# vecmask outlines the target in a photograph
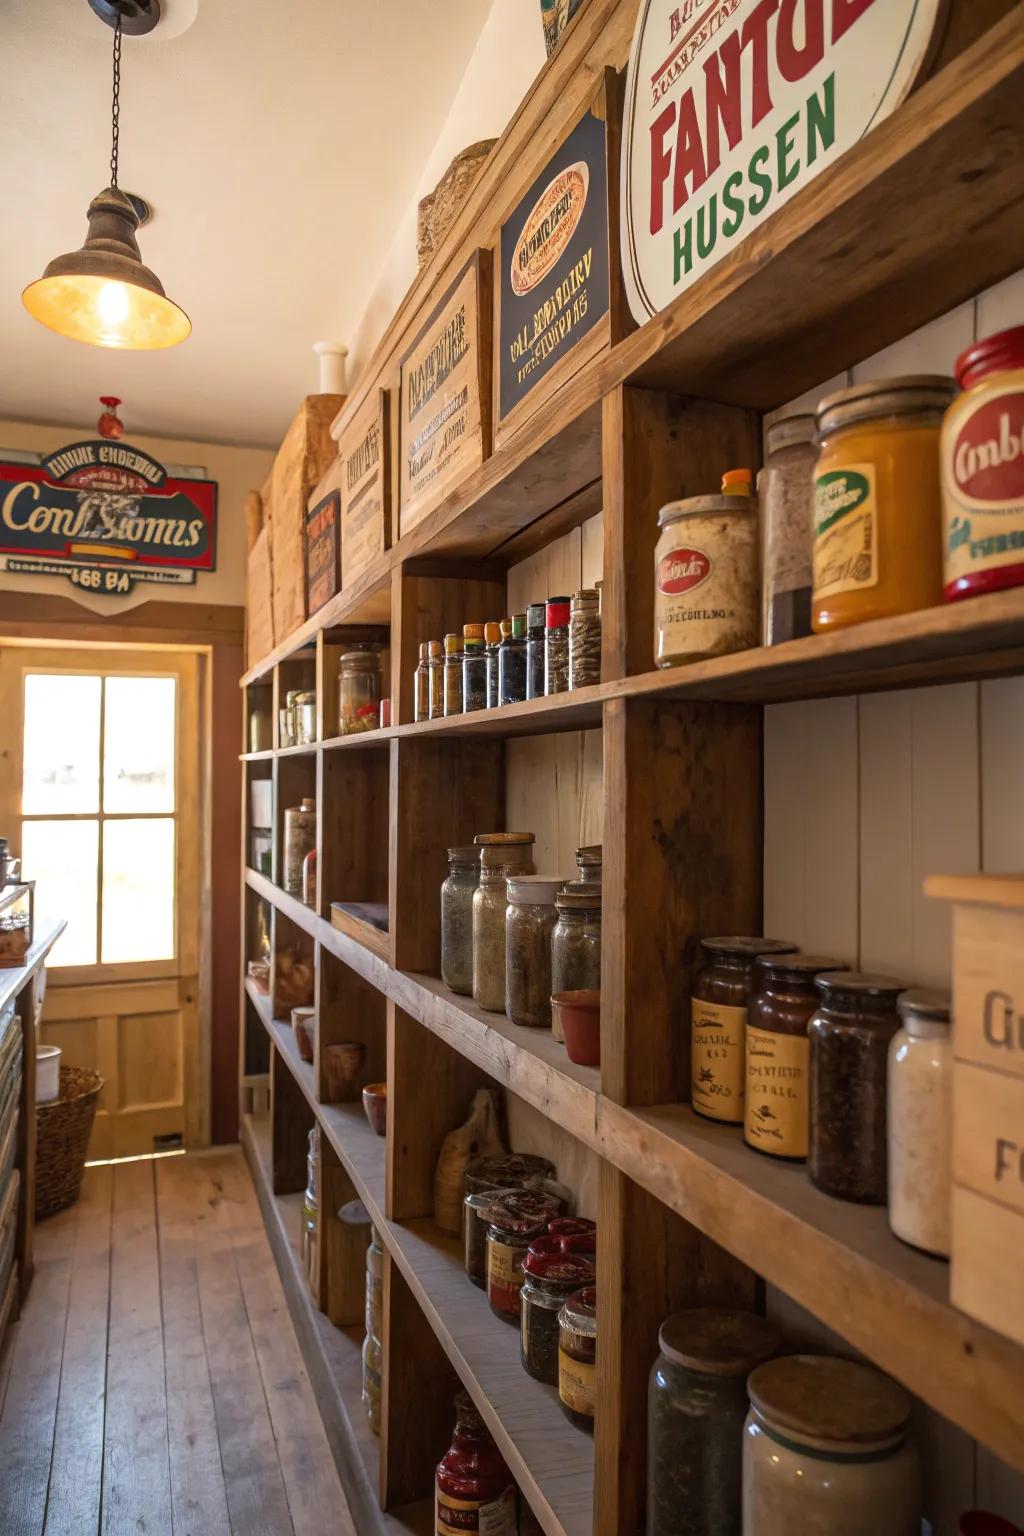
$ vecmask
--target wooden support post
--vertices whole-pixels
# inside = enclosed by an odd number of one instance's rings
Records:
[[[383,1308],[384,1324],[379,1484],[381,1508],[394,1508],[432,1494],[435,1467],[449,1446],[454,1419],[453,1400],[462,1385],[396,1264],[385,1251]]]
[[[271,1049],[272,1190],[275,1195],[300,1192],[306,1188],[307,1174],[308,1137],[314,1123],[313,1114],[294,1077],[277,1050]]]

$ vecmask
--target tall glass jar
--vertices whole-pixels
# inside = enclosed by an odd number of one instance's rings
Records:
[[[504,705],[526,700],[526,624],[525,615],[517,614],[512,617],[509,630],[506,635],[503,621],[502,630],[503,636],[499,651],[499,704]]]
[[[546,625],[546,603],[529,603],[527,610],[527,653],[526,676],[526,697],[530,699],[544,696],[544,660]]]
[[[808,1170],[815,1185],[834,1197],[864,1203],[885,1204],[887,1189],[887,1157],[886,1110],[887,1062],[890,1043],[899,1026],[897,1003],[902,984],[890,978],[848,971],[819,976],[816,983],[822,999],[809,1023],[810,1051],[810,1124]]]
[[[290,807],[285,810],[284,823],[283,858],[284,889],[288,894],[301,898],[303,889],[303,867],[306,856],[316,845],[316,832],[317,818],[315,798],[304,798],[299,807]]]
[[[561,1405],[568,1418],[580,1428],[592,1432],[596,1407],[596,1355],[597,1349],[596,1286],[587,1286],[567,1297],[559,1313],[558,1387]]]
[[[589,889],[578,889],[559,893],[555,899],[557,918],[551,941],[551,993],[581,990],[601,990],[601,887],[595,884]],[[552,1024],[555,1040],[562,1041],[562,1035],[553,1017]]]
[[[814,979],[821,973],[844,970],[844,962],[826,957],[796,954],[757,956],[747,1018],[744,1111],[744,1140],[756,1150],[772,1156],[800,1160],[807,1158],[809,1125],[809,1042],[806,1027],[820,1000]]]
[[[429,656],[429,642],[424,641],[419,644],[418,660],[414,676],[414,720],[418,722],[429,719],[429,681],[430,677]]]
[[[748,1000],[753,990],[755,958],[760,955],[794,952],[795,944],[763,937],[730,936],[701,939],[704,958],[693,983],[691,995],[691,1099],[693,1110],[715,1120],[737,1125],[743,1123]]]
[[[473,897],[473,997],[479,1007],[491,1012],[504,1012],[506,1005],[506,937],[507,885],[510,876],[534,874],[532,849],[535,839],[534,833],[493,833],[478,835],[474,842],[481,848],[480,883]]]
[[[548,598],[546,605],[545,658],[544,665],[544,694],[552,695],[567,691],[569,687],[569,638],[570,598],[565,595]]]
[[[888,1061],[888,1206],[891,1229],[902,1241],[944,1258],[950,1255],[952,1164],[952,1056],[949,992],[922,990],[904,991],[897,1003],[902,1025],[890,1043]]]
[[[647,1536],[732,1536],[740,1531],[743,1430],[748,1408],[746,1381],[751,1371],[775,1354],[782,1340],[776,1326],[765,1318],[737,1309],[700,1308],[676,1314],[664,1320],[659,1332],[660,1354],[651,1371],[648,1392],[647,1491]]]
[[[497,707],[499,703],[499,657],[501,637],[501,621],[488,621],[484,627],[486,662],[486,682],[487,708]]]
[[[601,631],[600,596],[597,588],[583,588],[572,595],[569,628],[568,685],[570,689],[597,684],[601,682]]]
[[[576,849],[576,862],[578,870],[577,881],[581,883],[601,885],[602,881],[602,870],[603,854],[602,845],[587,845]]]
[[[293,717],[296,745],[310,745],[316,740],[316,692],[311,690],[298,691],[294,696]]]
[[[758,478],[762,551],[762,643],[769,646],[809,635],[812,581],[814,471],[817,458],[814,414],[794,413],[779,419],[767,429],[765,464]]]
[[[507,887],[508,905],[506,917],[506,1012],[511,1022],[526,1026],[550,1028],[552,983],[551,938],[556,922],[555,898],[559,888],[559,879],[539,876],[509,878]]]
[[[463,690],[462,705],[463,713],[487,708],[487,660],[484,638],[484,625],[480,623],[470,623],[463,626],[463,664],[462,684]]]
[[[473,898],[480,881],[480,848],[474,845],[464,845],[448,849],[449,873],[441,888],[441,973],[444,984],[453,992],[468,996],[473,992]]]
[[[444,650],[442,642],[437,640],[429,640],[428,645],[428,686],[429,720],[440,718],[444,715]]]
[[[794,1536],[800,1532],[839,1536],[919,1536],[921,1517],[921,1479],[917,1454],[908,1432],[911,1401],[900,1385],[869,1366],[838,1358],[796,1355],[770,1361],[753,1371],[747,1383],[751,1406],[743,1435],[743,1536]]]
[[[495,1195],[490,1206],[490,1224],[487,1236],[487,1295],[492,1311],[499,1317],[518,1326],[520,1317],[520,1291],[523,1281],[522,1263],[531,1241],[543,1233],[549,1220],[559,1212],[558,1198],[536,1191],[521,1189]]]
[[[522,1262],[523,1282],[520,1293],[520,1344],[521,1363],[528,1374],[549,1385],[558,1386],[559,1313],[564,1302],[571,1293],[595,1282],[596,1274],[593,1261],[588,1256],[545,1251],[539,1244],[532,1244]]]
[[[468,1393],[462,1391],[455,1398],[457,1421],[451,1446],[435,1470],[435,1528],[438,1533],[471,1532],[484,1533],[488,1536],[517,1536],[517,1490],[513,1479]]]
[[[460,635],[452,633],[445,636],[444,643],[443,695],[444,703],[443,712],[446,717],[461,714],[463,706],[462,662],[463,658],[463,641]]]
[[[344,735],[369,731],[377,728],[380,693],[380,665],[377,652],[368,646],[352,648],[341,656],[339,672],[339,734]]]

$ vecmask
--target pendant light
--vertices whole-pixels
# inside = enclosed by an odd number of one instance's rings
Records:
[[[113,60],[111,184],[93,198],[88,209],[88,232],[82,248],[51,260],[42,277],[25,288],[21,300],[32,317],[50,329],[75,340],[102,347],[142,350],[170,347],[187,339],[192,325],[184,310],[167,298],[158,277],[142,262],[135,232],[141,223],[140,209],[148,212],[145,203],[124,193],[118,186],[119,95],[122,32],[149,32],[159,18],[159,0],[90,0],[91,7],[114,28]]]

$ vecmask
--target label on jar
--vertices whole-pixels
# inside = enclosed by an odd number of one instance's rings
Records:
[[[453,1532],[471,1532],[481,1536],[517,1536],[516,1489],[510,1485],[497,1500],[481,1501],[458,1500],[436,1489],[435,1511],[436,1515],[436,1536],[449,1536]]]
[[[808,1097],[809,1038],[805,1035],[789,1035],[748,1027],[746,1042],[746,1073],[744,1133],[746,1142],[761,1151],[781,1157],[804,1158],[808,1155],[809,1102]]]
[[[489,1238],[487,1244],[487,1286],[489,1299],[495,1307],[514,1316],[518,1316],[520,1309],[520,1290],[523,1282],[522,1259],[525,1250]]]
[[[709,1117],[731,1123],[740,1123],[743,1119],[747,1008],[716,1004],[693,998],[691,1003],[692,1037],[691,1070],[691,1094],[694,1108]]]
[[[879,579],[878,560],[877,513],[875,494],[875,469],[872,463],[856,463],[818,475],[815,480],[813,590],[814,600],[876,586]]]
[[[558,1387],[560,1399],[573,1411],[591,1417],[595,1415],[596,1395],[596,1365],[592,1362],[583,1362],[573,1359],[560,1346],[559,1351]]]
[[[946,586],[977,572],[1024,563],[1024,389],[982,394],[971,406],[964,399],[955,406],[942,438],[942,480],[944,535],[944,582]]]

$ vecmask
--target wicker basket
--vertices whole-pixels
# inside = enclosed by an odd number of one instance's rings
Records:
[[[41,1219],[65,1209],[76,1201],[80,1192],[85,1160],[99,1096],[104,1083],[100,1074],[90,1069],[62,1066],[60,1070],[60,1097],[52,1103],[37,1105],[36,1219]]]

